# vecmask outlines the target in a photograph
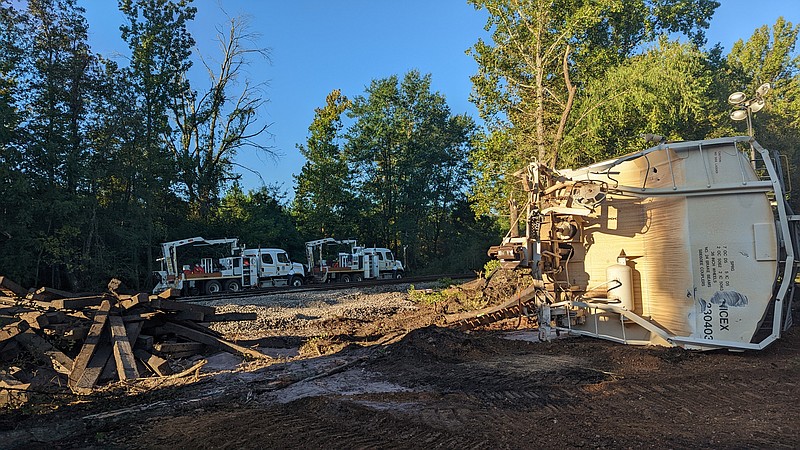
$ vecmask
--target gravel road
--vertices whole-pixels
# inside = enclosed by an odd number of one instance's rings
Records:
[[[210,327],[234,339],[239,338],[256,339],[266,337],[290,335],[300,337],[310,337],[319,335],[324,324],[333,320],[346,321],[373,321],[393,316],[399,312],[416,310],[417,306],[409,300],[408,290],[411,284],[401,284],[339,290],[265,295],[256,297],[228,298],[203,304],[216,307],[217,313],[257,313],[257,320],[213,323]],[[434,287],[437,283],[425,283],[414,286],[418,288]]]

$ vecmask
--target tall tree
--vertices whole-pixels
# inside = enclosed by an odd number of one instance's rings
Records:
[[[95,61],[87,43],[88,35],[88,25],[83,15],[84,9],[77,6],[74,0],[33,0],[28,3],[29,24],[31,28],[30,69],[28,83],[29,133],[28,164],[27,169],[30,176],[37,176],[47,186],[60,186],[71,192],[76,192],[85,174],[86,146],[82,139],[87,112],[85,107],[91,86]]]
[[[21,168],[30,184],[34,197],[26,209],[31,216],[44,218],[31,225],[31,236],[35,239],[37,250],[34,283],[43,282],[59,288],[63,283],[74,289],[76,282],[76,272],[84,269],[81,259],[81,230],[85,225],[83,212],[91,201],[89,190],[89,147],[86,142],[87,110],[95,80],[96,60],[87,43],[89,29],[82,10],[74,0],[30,0],[27,5],[28,69],[25,84],[26,138],[25,157]]]
[[[295,176],[296,184],[292,212],[301,228],[301,233],[309,239],[315,239],[321,237],[351,237],[354,233],[356,224],[355,203],[355,193],[351,188],[352,175],[341,147],[342,116],[352,103],[337,89],[327,95],[325,107],[315,109],[315,116],[309,128],[309,136],[305,146],[298,145],[299,150],[306,160],[299,174]]]
[[[721,91],[719,97],[723,98],[735,91],[742,91],[751,96],[762,83],[770,83],[772,88],[766,97],[766,106],[752,118],[756,139],[767,148],[779,151],[790,159],[792,195],[795,206],[800,206],[800,193],[797,188],[800,184],[800,176],[796,168],[800,166],[800,87],[800,55],[796,52],[796,47],[800,26],[787,21],[780,16],[771,27],[765,25],[755,30],[748,40],[739,40],[733,46],[726,60],[726,69],[719,72]],[[744,123],[737,123],[738,131],[743,134],[746,132]]]
[[[362,235],[369,242],[382,242],[397,250],[407,246],[413,256],[423,260],[438,252],[445,218],[462,192],[468,167],[466,157],[474,127],[473,121],[465,116],[453,116],[442,95],[431,91],[431,75],[422,76],[418,71],[410,71],[401,80],[396,76],[373,81],[367,89],[366,96],[359,96],[354,99],[350,115],[356,122],[348,129],[345,150],[355,176],[354,183],[365,208],[361,227]],[[423,231],[430,225],[434,235],[426,236]]]
[[[682,44],[662,38],[659,43],[642,54],[631,57],[621,64],[607,70],[603,76],[587,87],[575,113],[577,124],[564,143],[564,163],[573,166],[585,165],[602,159],[643,149],[645,144],[639,136],[644,133],[658,133],[672,140],[706,139],[722,123],[728,123],[727,113],[715,99],[713,75],[708,57],[692,44]]]
[[[23,43],[20,37],[26,36],[22,14],[11,5],[8,0],[1,0],[0,5],[0,272],[19,280],[28,277],[35,271],[31,266],[33,251],[24,210],[19,207],[28,203],[31,197],[29,183],[22,171],[23,149],[19,126],[21,120],[18,101],[20,94],[19,81],[23,73]]]
[[[185,95],[189,87],[184,76],[192,65],[190,55],[195,42],[187,28],[187,23],[195,18],[196,11],[189,0],[119,0],[119,7],[128,22],[120,27],[122,37],[128,44],[131,51],[131,60],[125,78],[132,86],[138,113],[134,116],[140,119],[132,142],[126,143],[138,152],[137,169],[132,174],[129,213],[134,217],[133,224],[138,244],[131,248],[133,278],[137,280],[152,272],[155,255],[153,251],[157,242],[166,240],[166,228],[162,212],[174,208],[171,192],[177,175],[174,157],[166,142],[172,133],[169,121],[169,112],[174,98]],[[146,267],[144,274],[140,273],[141,267]]]
[[[500,139],[511,139],[509,145],[502,146],[512,155],[496,155],[484,150],[473,157],[481,168],[504,167],[502,172],[485,174],[484,178],[502,179],[522,167],[535,155],[537,160],[557,166],[559,151],[575,123],[572,113],[583,89],[606,70],[617,65],[631,54],[644,42],[650,41],[661,32],[683,33],[699,43],[704,40],[703,30],[708,26],[707,20],[719,4],[712,0],[675,0],[626,2],[621,0],[571,1],[469,0],[477,9],[487,9],[489,14],[486,29],[492,33],[492,42],[479,41],[470,51],[479,65],[478,73],[472,78],[474,86],[473,99],[493,136],[486,138],[485,143],[495,143]],[[498,208],[502,200],[494,198],[492,205],[478,205],[478,209],[487,210]],[[480,161],[483,156],[492,157],[494,161]],[[506,182],[504,191],[509,192],[511,183]],[[508,161],[517,162],[511,165],[504,165]],[[481,197],[492,198],[487,192]]]
[[[167,139],[179,167],[179,179],[185,190],[194,218],[204,217],[218,200],[220,191],[226,182],[236,178],[232,171],[234,157],[241,148],[250,147],[274,156],[273,150],[256,139],[266,131],[269,124],[259,123],[259,112],[266,103],[260,91],[260,85],[241,78],[245,75],[243,71],[253,58],[268,58],[268,50],[254,46],[257,36],[249,31],[247,22],[241,18],[229,18],[227,33],[218,31],[217,39],[222,52],[217,69],[213,68],[209,62],[203,61],[210,80],[210,88],[201,95],[192,89],[184,89],[172,99],[171,107],[176,133]],[[187,87],[189,83],[185,72],[181,75]],[[238,92],[233,91],[240,82],[242,87]]]

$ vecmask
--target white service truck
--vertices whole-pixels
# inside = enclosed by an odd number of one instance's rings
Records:
[[[358,246],[356,240],[337,240],[332,237],[306,242],[306,252],[309,270],[309,277],[316,282],[357,282],[368,279],[402,278],[404,274],[404,268],[402,262],[395,259],[391,250],[387,248],[366,247]]]
[[[161,244],[162,249],[161,270],[153,272],[157,282],[152,293],[159,293],[170,288],[181,290],[186,295],[213,294],[225,291],[236,292],[242,289],[284,285],[301,286],[305,281],[305,270],[301,263],[292,263],[286,251],[275,248],[244,249],[235,238],[211,239],[196,237]]]

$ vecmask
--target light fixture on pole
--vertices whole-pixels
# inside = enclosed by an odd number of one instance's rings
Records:
[[[764,83],[756,89],[755,96],[751,99],[747,99],[747,95],[742,92],[733,92],[728,98],[728,102],[734,106],[734,110],[730,113],[730,118],[735,121],[747,120],[748,134],[752,138],[754,135],[752,125],[752,114],[761,110],[765,105],[764,96],[770,91],[771,87],[770,83]]]

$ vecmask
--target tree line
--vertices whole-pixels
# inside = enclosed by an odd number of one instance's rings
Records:
[[[0,167],[0,272],[30,286],[45,285],[72,290],[96,288],[116,276],[135,288],[148,288],[162,242],[194,236],[239,238],[249,246],[280,246],[302,259],[304,240],[330,236],[356,238],[371,245],[388,246],[407,258],[417,271],[450,271],[482,266],[483,248],[499,234],[492,221],[475,219],[466,200],[467,149],[476,125],[466,116],[452,116],[442,95],[430,91],[430,77],[411,72],[400,84],[395,76],[375,82],[367,95],[344,101],[357,126],[350,131],[346,175],[307,165],[297,179],[298,194],[291,205],[279,187],[268,185],[247,192],[240,186],[234,156],[244,148],[274,155],[261,137],[268,129],[260,115],[266,102],[262,81],[247,79],[242,67],[257,58],[270,58],[243,18],[228,18],[218,37],[221,55],[199,55],[187,26],[198,12],[190,0],[119,0],[118,5],[125,18],[119,33],[131,53],[126,65],[92,52],[88,42],[89,24],[76,0],[31,0],[21,9],[8,0],[0,0],[0,112],[2,116]],[[334,126],[337,119],[318,116],[309,129],[309,142],[299,148],[315,164],[326,157],[325,126]],[[328,187],[334,203],[303,204],[311,189],[320,192]],[[206,80],[191,77],[194,64],[209,74]],[[336,223],[318,218],[326,214],[336,218]],[[397,111],[393,117],[383,115],[387,110]]]
[[[216,57],[217,65],[192,56],[195,42],[187,28],[197,12],[188,0],[120,0],[118,5],[125,18],[119,34],[131,53],[126,66],[92,52],[88,42],[89,23],[75,0],[30,0],[20,9],[7,0],[0,3],[0,111],[2,122],[0,165],[0,271],[27,285],[45,285],[77,290],[101,286],[110,276],[118,276],[134,287],[146,287],[159,254],[158,243],[180,237],[221,233],[224,226],[219,210],[226,186],[236,180],[233,157],[245,145],[265,150],[255,138],[266,130],[257,117],[264,100],[259,85],[247,79],[241,69],[249,59],[268,56],[266,50],[253,46],[245,21],[231,17],[218,37],[222,54]],[[249,196],[246,206],[254,211],[283,211],[266,189]],[[190,68],[199,59],[209,77],[199,82],[189,79]]]
[[[338,90],[329,93],[324,106],[317,109],[307,143],[298,147],[307,161],[298,175],[292,212],[303,235],[340,237],[359,236],[365,243],[391,247],[405,259],[404,263],[411,268],[446,273],[467,268],[480,268],[484,261],[485,250],[499,233],[489,217],[476,217],[470,210],[468,195],[470,168],[467,158],[477,129],[474,120],[466,115],[452,115],[443,95],[431,91],[431,77],[413,70],[401,77],[395,76],[373,81],[362,95],[349,99]]]
[[[269,130],[260,117],[267,99],[261,81],[248,79],[242,69],[249,61],[270,57],[242,18],[228,18],[218,37],[220,55],[200,55],[188,27],[197,12],[190,0],[118,0],[125,19],[119,34],[131,53],[126,65],[93,53],[87,41],[89,25],[75,0],[29,0],[24,8],[15,8],[9,0],[0,0],[0,272],[30,286],[45,285],[73,290],[97,288],[114,276],[137,288],[147,288],[161,242],[193,236],[238,237],[250,246],[280,246],[300,258],[305,240],[323,237],[357,238],[366,245],[389,246],[415,271],[437,273],[480,268],[487,248],[498,241],[507,222],[507,202],[517,189],[512,175],[534,158],[558,166],[574,166],[644,148],[640,133],[659,133],[674,141],[743,133],[743,129],[728,118],[727,96],[736,90],[751,93],[764,81],[774,85],[765,107],[754,120],[756,136],[762,144],[781,151],[796,168],[800,130],[800,61],[794,49],[799,28],[784,20],[756,29],[748,39],[737,42],[726,55],[719,46],[707,47],[704,33],[718,3],[712,0],[600,1],[468,0],[476,9],[487,11],[489,40],[479,40],[468,51],[478,62],[471,95],[482,120],[451,113],[445,97],[431,88],[432,75],[413,71],[372,81],[362,94],[333,89],[317,108],[305,142],[297,145],[307,162],[296,176],[293,197],[271,185],[247,191],[239,184],[235,156],[243,150],[271,153],[260,137]],[[192,74],[194,65],[209,75],[205,80]]]

